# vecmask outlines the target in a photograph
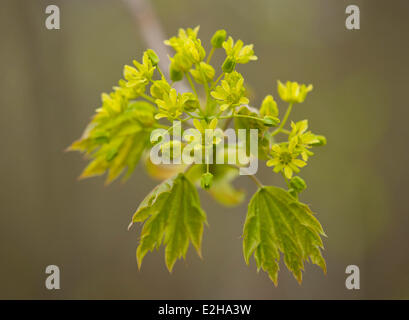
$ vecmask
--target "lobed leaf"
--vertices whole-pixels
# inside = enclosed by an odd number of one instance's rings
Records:
[[[108,171],[106,183],[110,183],[114,180],[127,168],[124,179],[128,178],[138,163],[143,152],[150,144],[149,138],[152,127],[155,121],[154,116],[155,108],[149,103],[142,101],[136,101],[128,104],[125,110],[115,114],[97,113],[85,132],[82,138],[76,141],[70,146],[69,150],[77,150],[85,153],[92,160],[82,173],[80,179],[103,174]]]
[[[243,250],[245,261],[249,264],[249,259],[253,254],[259,271],[260,268],[267,272],[271,280],[277,285],[279,268],[280,252],[284,255],[285,264],[299,282],[302,283],[302,270],[304,270],[304,261],[311,260],[311,262],[320,266],[326,274],[326,265],[320,249],[324,247],[320,236],[325,234],[320,224],[306,204],[300,203],[285,190],[274,186],[268,186],[259,189],[252,198],[249,204],[243,234]]]
[[[201,209],[199,197],[195,187],[184,174],[180,173],[175,177],[167,180],[159,185],[148,195],[144,199],[134,214],[132,219],[132,223],[145,221],[141,232],[140,241],[137,251],[137,255],[138,267],[140,268],[144,257],[148,252],[160,247],[162,243],[165,245],[165,260],[168,270],[172,271],[174,265],[177,259],[185,258],[186,252],[191,241],[200,257],[201,255],[201,245],[203,230],[203,224],[207,222],[205,212]]]

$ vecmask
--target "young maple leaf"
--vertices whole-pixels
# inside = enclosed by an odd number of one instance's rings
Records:
[[[312,214],[308,206],[299,202],[285,190],[277,187],[268,186],[259,189],[252,198],[249,205],[243,233],[243,253],[247,264],[249,263],[249,259],[253,254],[258,268],[266,271],[273,282],[277,287],[280,255],[281,251],[284,256],[284,261],[287,267],[293,274],[300,284],[302,281],[302,270],[304,270],[304,262],[310,258],[311,262],[319,266],[326,272],[326,265],[320,250],[323,246],[320,236],[325,234],[319,222]]]
[[[201,243],[203,231],[203,224],[207,222],[205,212],[201,209],[199,197],[195,186],[186,178],[184,174],[180,173],[176,177],[166,180],[155,188],[142,202],[133,216],[131,225],[135,222],[141,222],[145,221],[141,234],[140,242],[137,251],[137,255],[138,267],[140,268],[143,259],[147,252],[159,247],[163,242],[165,246],[165,260],[168,270],[172,271],[174,265],[177,259],[185,256],[189,245],[189,241],[191,241],[197,252],[201,257]]]

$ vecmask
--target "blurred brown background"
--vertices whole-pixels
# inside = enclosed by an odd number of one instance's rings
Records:
[[[137,270],[135,254],[140,226],[127,233],[126,229],[134,209],[155,184],[140,167],[126,184],[117,182],[106,188],[101,177],[78,182],[77,177],[86,164],[79,154],[62,152],[74,139],[78,138],[100,101],[100,92],[109,91],[120,77],[123,65],[139,58],[147,45],[129,8],[121,1],[56,1],[3,0],[0,9],[0,139],[1,143],[0,174],[0,298],[77,299],[91,298],[138,299],[253,299],[322,298],[326,299],[409,298],[408,137],[409,1],[353,1],[361,10],[361,31],[348,31],[345,27],[345,8],[351,1],[227,0],[154,0],[152,5],[167,37],[177,34],[177,28],[201,25],[200,36],[206,44],[215,30],[223,27],[235,38],[254,44],[258,61],[239,68],[252,88],[254,105],[258,106],[266,93],[276,94],[276,79],[314,83],[314,90],[305,103],[296,107],[293,119],[300,120],[309,117],[312,131],[327,135],[328,145],[317,152],[303,172],[309,188],[301,198],[316,212],[328,236],[324,243],[328,269],[326,277],[316,266],[307,265],[302,286],[297,284],[283,265],[279,275],[279,287],[275,288],[264,272],[257,274],[254,260],[248,268],[242,256],[241,235],[249,193],[244,204],[236,208],[223,208],[201,192],[201,200],[211,226],[204,231],[202,261],[190,247],[186,261],[178,261],[171,276],[166,269],[162,250],[146,255],[141,271]],[[49,291],[44,287],[46,265],[55,264],[61,268],[61,291]],[[351,264],[359,265],[361,272],[361,290],[349,292],[345,287],[345,267]],[[61,12],[61,30],[46,30],[44,8],[50,4],[59,5]],[[260,167],[259,175],[265,184],[277,184],[279,180],[268,168]],[[243,176],[236,182],[251,194],[256,188]]]

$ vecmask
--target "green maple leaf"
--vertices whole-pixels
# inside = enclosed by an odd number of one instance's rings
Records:
[[[149,136],[153,128],[155,107],[149,103],[142,101],[135,101],[128,104],[124,111],[113,115],[107,114],[101,115],[97,114],[89,125],[82,138],[76,141],[70,146],[69,150],[78,150],[86,153],[87,156],[92,159],[91,161],[81,174],[80,179],[103,174],[108,171],[106,183],[110,183],[114,180],[127,168],[124,179],[128,178],[135,168],[144,150],[150,146]]]
[[[266,271],[273,282],[277,287],[280,255],[280,251],[284,256],[284,263],[300,284],[302,280],[302,270],[304,270],[304,262],[309,258],[311,262],[319,266],[326,272],[326,265],[320,250],[323,246],[320,235],[325,235],[322,227],[307,205],[301,203],[283,189],[271,186],[259,188],[249,203],[243,234],[243,251],[246,264],[253,254],[258,268]]]
[[[186,252],[191,241],[200,257],[201,255],[201,245],[203,230],[203,224],[207,222],[205,212],[201,209],[199,197],[195,187],[184,174],[180,173],[175,177],[167,180],[159,185],[148,195],[144,199],[133,216],[132,223],[145,221],[141,232],[140,241],[137,251],[137,255],[138,267],[140,268],[143,259],[147,252],[159,247],[162,243],[166,246],[165,251],[165,260],[168,270],[172,271],[174,265],[177,259],[185,258]]]

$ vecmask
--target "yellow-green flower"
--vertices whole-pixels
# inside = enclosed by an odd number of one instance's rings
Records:
[[[165,40],[165,44],[170,46],[177,52],[171,59],[171,65],[170,67],[173,74],[173,81],[178,81],[183,77],[183,73],[189,71],[193,64],[197,64],[201,62],[204,58],[206,54],[205,50],[201,44],[201,40],[196,38],[199,30],[199,26],[193,29],[189,28],[187,30],[183,29],[179,29],[178,37],[173,37],[168,40]]]
[[[257,60],[257,56],[254,55],[253,45],[251,44],[243,47],[243,42],[239,39],[235,44],[232,37],[229,37],[227,41],[224,42],[222,46],[225,50],[227,57],[232,59],[235,63],[245,64],[251,61]]]
[[[170,84],[169,84],[165,78],[163,78],[160,80],[153,81],[153,82],[150,88],[150,92],[152,97],[156,99],[162,99],[164,95],[168,95],[171,88]]]
[[[287,81],[285,85],[280,81],[278,81],[278,92],[282,100],[289,103],[302,103],[305,99],[308,92],[312,91],[313,87],[311,84],[307,86],[305,84],[301,84],[301,85],[296,82]]]
[[[303,160],[307,161],[309,156],[312,156],[314,153],[309,150],[312,146],[320,143],[319,137],[311,132],[312,131],[307,131],[308,127],[308,120],[303,120],[296,123],[291,122],[291,126],[292,130],[289,135],[289,141],[293,141],[295,148],[301,155]]]
[[[212,97],[219,101],[221,103],[220,110],[223,111],[230,107],[234,107],[245,104],[249,103],[248,99],[245,95],[246,91],[243,85],[244,80],[242,76],[238,72],[234,71],[234,72],[227,74],[224,80],[221,81],[221,85],[217,86],[215,90],[211,92]]]
[[[200,106],[199,100],[197,98],[194,94],[190,92],[187,92],[182,94],[183,100],[183,110],[189,112],[191,112],[196,110],[201,107]]]
[[[201,40],[199,39],[187,39],[184,45],[184,52],[193,62],[194,63],[200,63],[204,58],[206,54],[205,50],[201,44]]]
[[[126,86],[130,88],[134,88],[138,92],[144,92],[146,86],[152,78],[155,68],[157,68],[152,65],[152,61],[147,52],[144,52],[142,64],[134,60],[133,63],[136,66],[134,67],[127,65],[125,65],[123,72],[124,77],[127,82]]]
[[[200,132],[202,138],[201,141],[197,141],[194,144],[193,137],[190,137],[190,143],[195,150],[201,150],[205,156],[209,156],[212,154],[205,151],[210,150],[214,147],[212,146],[219,144],[223,140],[224,136],[222,129],[217,129],[218,119],[214,118],[208,123],[204,120],[193,119],[193,123],[194,127]],[[206,159],[206,164],[209,160],[211,159]]]
[[[264,99],[261,106],[260,111],[260,116],[265,117],[263,116],[268,116],[277,117],[279,113],[278,109],[277,104],[274,99],[273,96],[269,95],[267,95]]]
[[[101,98],[102,102],[102,106],[96,110],[99,114],[100,116],[107,115],[111,115],[116,114],[121,112],[126,108],[127,100],[124,96],[117,91],[113,92],[109,93],[111,94],[103,93],[102,92]]]
[[[135,65],[139,72],[142,78],[143,77],[148,83],[152,78],[153,74],[156,67],[152,65],[152,60],[148,52],[144,52],[142,62],[142,64],[135,60],[133,62],[134,66]]]
[[[283,172],[286,178],[291,179],[293,172],[299,173],[299,168],[306,166],[306,162],[302,160],[297,158],[299,154],[295,150],[295,144],[292,142],[288,143],[276,144],[272,146],[271,153],[272,159],[267,161],[267,166],[274,166],[273,171],[277,173],[279,172]]]
[[[200,64],[198,64],[197,63],[195,71],[194,69],[190,70],[190,72],[197,83],[203,84],[203,83],[211,81],[214,78],[215,72],[214,68],[211,65],[204,62],[200,62]]]
[[[185,42],[189,39],[193,39],[193,40],[197,39],[197,35],[200,27],[198,26],[193,29],[191,28],[186,29],[180,28],[178,32],[178,36],[177,37],[175,36],[169,39],[164,41],[165,44],[172,47],[176,52],[178,52],[182,51],[185,45]]]
[[[158,119],[166,117],[170,120],[177,119],[183,112],[186,108],[190,109],[192,105],[192,100],[196,99],[191,93],[187,93],[179,94],[173,87],[168,94],[163,94],[163,99],[156,99],[155,101],[159,108],[159,113],[155,115],[155,118]]]
[[[194,119],[193,122],[194,126],[202,135],[205,139],[205,141],[209,141],[211,145],[215,144],[219,144],[222,140],[223,136],[223,134],[221,130],[216,130],[218,122],[219,121],[215,118],[208,123],[206,122],[207,121]]]
[[[123,96],[127,99],[130,100],[137,98],[140,94],[140,92],[136,90],[134,89],[136,88],[131,88],[127,86],[127,82],[125,80],[121,79],[120,79],[118,83],[118,86],[115,86],[113,87],[114,91]]]

